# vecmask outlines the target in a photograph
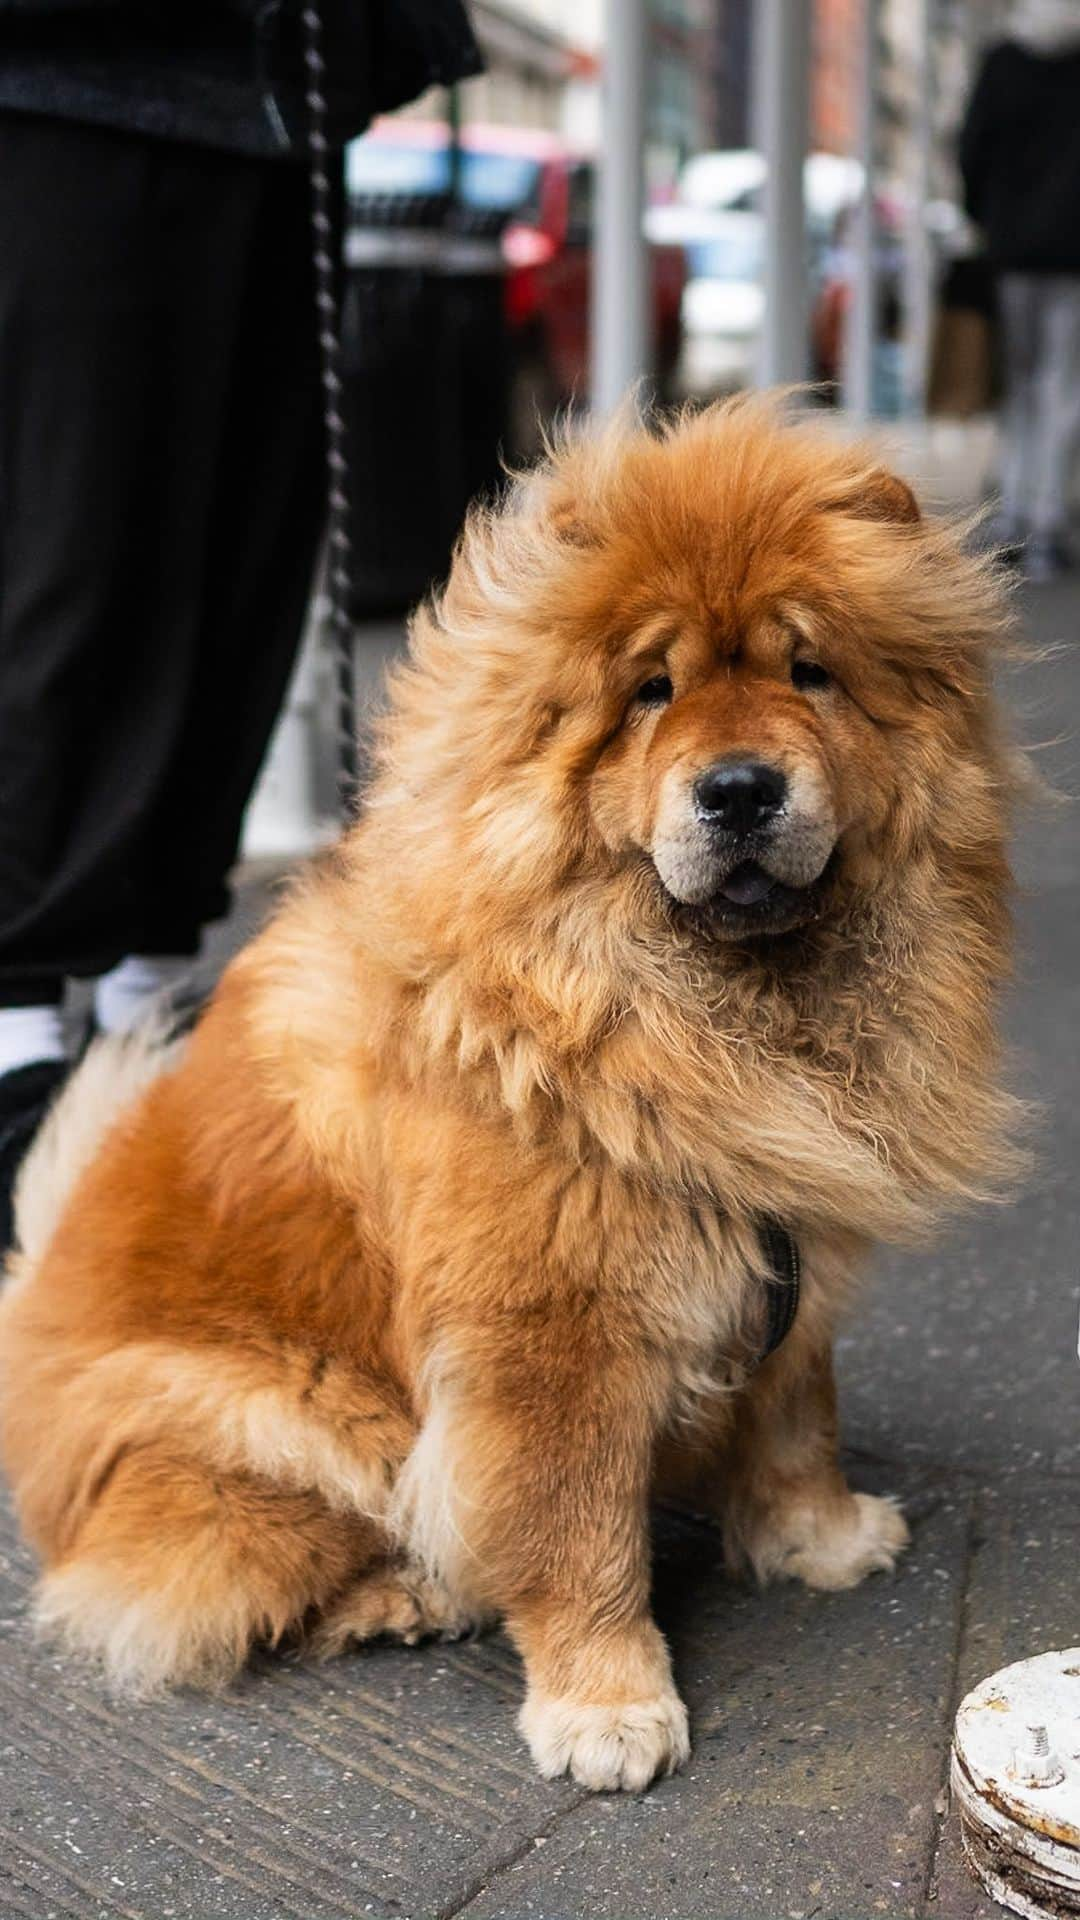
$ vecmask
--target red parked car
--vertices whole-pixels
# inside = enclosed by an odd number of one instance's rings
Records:
[[[587,398],[594,169],[591,159],[571,151],[557,136],[541,131],[472,124],[461,133],[455,194],[467,213],[502,217],[500,241],[506,272],[505,307],[514,363],[511,434],[517,456],[536,450],[538,418],[548,420],[559,407]],[[450,189],[451,159],[448,129],[444,124],[383,118],[347,151],[347,182],[351,199],[440,196]],[[651,245],[653,372],[660,394],[667,393],[679,357],[685,264],[681,248]]]

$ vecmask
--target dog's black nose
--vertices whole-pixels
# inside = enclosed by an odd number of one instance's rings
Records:
[[[783,805],[787,791],[786,778],[781,771],[764,763],[751,760],[725,759],[716,763],[699,776],[694,787],[694,796],[699,813],[710,824],[739,835],[748,834],[766,825]]]

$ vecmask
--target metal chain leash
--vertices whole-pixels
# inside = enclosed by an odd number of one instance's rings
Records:
[[[338,758],[337,783],[342,814],[347,819],[352,811],[357,782],[354,633],[352,617],[352,542],[347,429],[343,409],[342,342],[339,259],[334,246],[341,243],[335,218],[325,79],[326,68],[322,15],[317,0],[308,0],[301,11],[311,206],[311,234],[328,478],[327,547],[325,581],[329,625],[334,645]]]

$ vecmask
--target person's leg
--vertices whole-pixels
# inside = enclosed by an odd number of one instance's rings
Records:
[[[0,1004],[57,1003],[71,962],[90,961],[106,943],[105,929],[123,919],[123,863],[111,856],[120,798],[95,751],[110,663],[127,652],[139,582],[143,521],[136,463],[150,391],[149,292],[138,235],[145,218],[149,183],[137,148],[124,140],[23,115],[0,115],[0,524],[3,546],[0,625]],[[87,874],[94,869],[96,885],[87,901]],[[141,785],[135,764],[128,791]]]
[[[143,241],[151,210],[152,181],[138,141],[29,116],[0,114],[0,994],[0,1248],[10,1240],[9,1196],[14,1173],[66,1069],[59,1006],[67,971],[93,965],[127,937],[128,885],[123,856],[152,762],[152,742],[132,743],[122,774],[107,717],[115,683],[128,672],[147,571],[148,499],[139,471],[152,390],[152,300]]]
[[[1033,540],[1063,559],[1069,508],[1068,499],[1080,437],[1080,276],[1046,275],[1039,284],[1042,315],[1041,350],[1037,376],[1037,463],[1032,486],[1031,525]]]
[[[98,974],[140,945],[147,834],[183,727],[209,586],[207,554],[252,226],[265,167],[257,162],[32,116],[0,115],[0,1010],[52,1008],[53,1032],[65,976]],[[23,1088],[13,1056],[0,1091],[0,1208],[41,1103],[40,1090]],[[179,942],[195,948],[199,923],[193,917]]]
[[[207,558],[215,531],[215,491],[240,328],[238,312],[263,167],[258,163],[101,130],[7,116],[0,120],[0,491],[4,556],[0,630],[0,1005],[30,976],[59,985],[67,973],[95,973],[139,945],[148,828],[180,738],[194,674],[194,652],[213,590]]]
[[[145,956],[175,952],[188,929],[223,915],[229,905],[228,874],[236,856],[243,814],[279,710],[299,643],[325,509],[324,447],[318,376],[317,325],[309,260],[308,183],[302,170],[282,165],[265,169],[245,270],[223,428],[217,450],[197,654],[175,745],[145,848],[139,952]]]
[[[1003,542],[1020,539],[1027,523],[1033,472],[1034,396],[1038,349],[1039,308],[1035,276],[1010,272],[1001,276],[999,287],[999,305],[1002,333],[1004,392],[1000,421],[1001,433],[1000,509],[996,531]]]

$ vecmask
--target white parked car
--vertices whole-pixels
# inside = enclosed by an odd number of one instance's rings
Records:
[[[764,309],[762,277],[763,221],[759,213],[735,212],[713,216],[711,233],[687,245],[687,276],[682,303],[683,342],[677,382],[683,394],[705,396],[731,392],[754,381]]]
[[[763,156],[750,148],[697,154],[683,169],[675,202],[651,209],[647,223],[651,238],[683,246],[688,267],[682,305],[683,347],[675,384],[685,396],[708,397],[731,392],[754,381],[764,314],[763,278],[763,198],[766,168]],[[804,191],[811,299],[817,296],[826,248],[842,214],[862,192],[863,169],[857,160],[825,153],[812,153],[804,164]]]
[[[752,148],[704,152],[689,159],[680,175],[677,198],[684,206],[704,211],[760,211],[767,168],[764,156]],[[862,191],[864,174],[862,164],[855,158],[816,150],[805,157],[803,180],[808,225],[821,228],[831,224],[838,214],[855,202]]]

